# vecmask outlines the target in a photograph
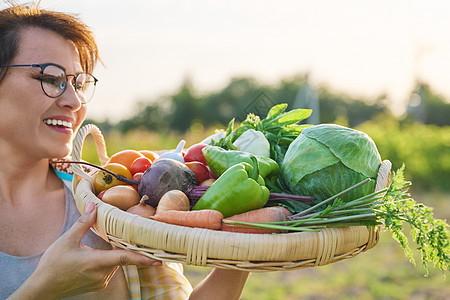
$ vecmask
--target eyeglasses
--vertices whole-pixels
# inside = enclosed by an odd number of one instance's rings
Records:
[[[12,65],[0,65],[0,67],[38,67],[41,69],[40,74],[40,81],[43,92],[49,97],[56,98],[62,95],[66,90],[69,77],[73,77],[73,83],[71,83],[82,103],[88,103],[92,98],[94,94],[97,81],[98,81],[92,74],[86,73],[80,73],[75,75],[66,73],[64,68],[54,63],[46,63],[44,64],[34,64]]]

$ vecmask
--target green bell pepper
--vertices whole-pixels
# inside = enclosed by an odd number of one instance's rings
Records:
[[[225,171],[205,192],[193,207],[193,210],[210,209],[216,210],[221,212],[225,218],[238,214],[263,207],[267,202],[269,198],[269,190],[259,182],[264,182],[259,174],[258,166],[254,157],[256,167],[251,167],[253,166],[246,162],[236,164]]]
[[[243,162],[247,162],[253,166],[254,163],[251,157],[255,157],[258,163],[259,173],[263,178],[273,182],[278,177],[279,169],[279,165],[275,161],[270,158],[252,154],[248,152],[235,150],[226,150],[220,147],[210,145],[203,148],[202,152],[210,169],[216,176],[220,176],[229,168],[236,164]]]

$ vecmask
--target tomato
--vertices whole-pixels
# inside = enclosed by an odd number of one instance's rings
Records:
[[[209,167],[210,166],[207,166],[209,173],[210,178],[214,179],[218,179],[218,176],[213,173]]]
[[[133,175],[140,172],[144,172],[151,166],[152,162],[151,160],[146,157],[137,157],[132,163],[129,169],[131,173],[131,175]]]
[[[103,190],[96,196],[101,200],[102,200],[104,193],[108,190],[106,189],[104,190]]]
[[[116,153],[111,156],[107,162],[107,164],[114,163],[118,163],[124,166],[128,169],[130,170],[130,167],[134,160],[139,157],[143,157],[145,156],[138,151],[134,150],[128,150],[130,149],[126,150],[123,150]]]
[[[150,159],[152,163],[158,158],[159,158],[159,154],[153,151],[149,150],[140,150],[139,152],[149,159]]]
[[[139,172],[134,174],[132,179],[134,180],[138,180],[139,181],[144,173],[143,172]],[[138,192],[138,185],[132,185],[132,187],[136,189]]]
[[[106,172],[102,171],[98,171],[94,178],[94,187],[96,195],[97,195],[102,191],[111,187],[122,184],[126,184],[110,174]],[[123,165],[116,163],[108,163],[103,168],[112,172],[117,175],[121,175],[129,179],[132,179],[132,176],[129,170]]]
[[[193,161],[191,162],[186,162],[185,165],[194,172],[198,184],[199,184],[207,179],[211,178],[209,170],[206,165],[198,161]]]
[[[193,145],[187,149],[185,154],[184,157],[185,162],[199,161],[205,165],[207,165],[206,159],[205,158],[202,152],[202,149],[208,145],[205,143],[198,143]]]

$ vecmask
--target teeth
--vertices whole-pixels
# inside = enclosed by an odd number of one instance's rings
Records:
[[[44,122],[45,123],[49,125],[52,125],[57,126],[55,125],[63,126],[68,128],[72,128],[73,124],[70,122],[65,121],[61,120],[51,119],[45,119]]]

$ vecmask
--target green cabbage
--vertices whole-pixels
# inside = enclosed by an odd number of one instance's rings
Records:
[[[374,191],[378,170],[381,163],[381,157],[373,140],[366,134],[357,130],[333,124],[322,124],[303,129],[301,133],[290,145],[284,158],[280,172],[280,179],[293,194],[315,196],[315,203],[322,201],[367,178],[374,179],[368,183],[342,196],[342,201],[348,201],[368,194]]]

